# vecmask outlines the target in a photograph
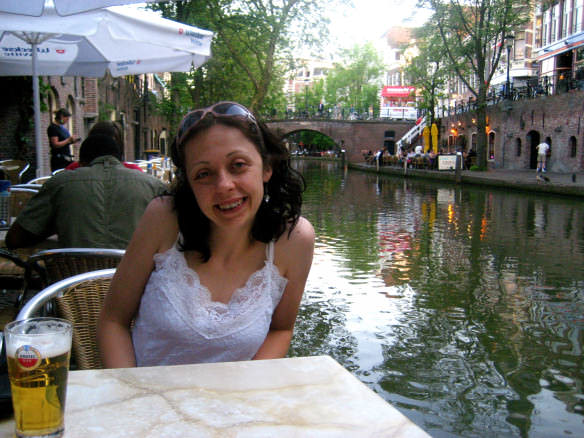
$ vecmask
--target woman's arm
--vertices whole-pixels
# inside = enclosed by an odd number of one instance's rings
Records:
[[[301,217],[289,238],[287,232],[281,237],[276,245],[276,253],[277,265],[281,272],[284,267],[283,276],[287,278],[288,282],[280,302],[276,308],[272,318],[270,330],[264,342],[253,359],[268,359],[285,357],[289,349],[298,310],[312,262],[315,236],[313,227],[307,220]]]
[[[97,336],[102,359],[106,368],[132,367],[136,365],[130,330],[131,323],[137,312],[143,292],[154,266],[153,255],[167,249],[166,244],[174,231],[173,243],[178,232],[172,211],[170,198],[155,198],[148,206],[133,235],[132,239],[121,262],[116,271],[99,317]]]

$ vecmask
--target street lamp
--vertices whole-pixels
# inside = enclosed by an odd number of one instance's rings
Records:
[[[505,36],[505,41],[507,52],[507,75],[505,91],[505,95],[506,99],[510,99],[511,98],[510,87],[510,53],[513,46],[514,40],[514,36],[512,35],[509,35]]]

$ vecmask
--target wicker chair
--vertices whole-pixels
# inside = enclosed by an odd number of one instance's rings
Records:
[[[9,212],[11,217],[17,217],[23,209],[28,201],[36,194],[38,193],[38,188],[27,187],[17,186],[12,186],[10,192],[10,203]]]
[[[90,369],[101,369],[103,366],[97,345],[96,333],[99,314],[112,279],[116,269],[106,269],[88,272],[70,277],[51,285],[39,292],[21,309],[16,318],[18,320],[29,318],[41,314],[47,303],[54,300],[56,304],[56,316],[66,319],[72,323],[73,327],[72,352],[72,361],[76,368],[81,370]]]
[[[21,295],[18,299],[17,305],[21,304],[31,292],[32,285],[40,283],[45,288],[52,284],[69,277],[83,273],[103,269],[112,268],[116,268],[126,251],[119,249],[91,248],[59,248],[40,251],[30,256],[27,261],[27,265],[25,277],[25,285]]]
[[[12,185],[20,184],[23,174],[30,168],[30,164],[25,161],[21,160],[2,160],[0,163],[0,167],[6,174],[10,180]]]
[[[26,266],[26,260],[18,254],[4,248],[0,248],[0,289],[22,289],[24,286],[24,282]]]

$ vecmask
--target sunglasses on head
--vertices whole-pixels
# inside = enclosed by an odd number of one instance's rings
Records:
[[[183,119],[179,127],[177,134],[177,144],[181,144],[188,133],[198,125],[201,120],[210,113],[216,118],[237,118],[247,120],[253,124],[257,133],[260,137],[260,141],[262,141],[259,127],[253,113],[244,106],[238,103],[222,101],[206,108],[194,110],[188,113]]]

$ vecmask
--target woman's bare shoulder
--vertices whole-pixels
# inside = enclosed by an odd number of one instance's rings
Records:
[[[150,239],[156,237],[159,243],[159,251],[171,246],[175,242],[178,231],[178,226],[176,214],[173,204],[173,200],[171,196],[161,196],[153,199],[149,204],[146,209],[139,226],[142,235],[148,235]]]
[[[147,207],[146,212],[150,213],[159,214],[167,214],[171,213],[174,214],[173,197],[169,195],[164,195],[162,196],[158,196],[153,199],[150,202]]]
[[[293,261],[294,257],[302,256],[309,253],[311,256],[314,248],[315,234],[313,226],[307,219],[301,216],[295,225],[292,229],[288,228],[276,243],[276,252],[284,259],[289,259]]]

